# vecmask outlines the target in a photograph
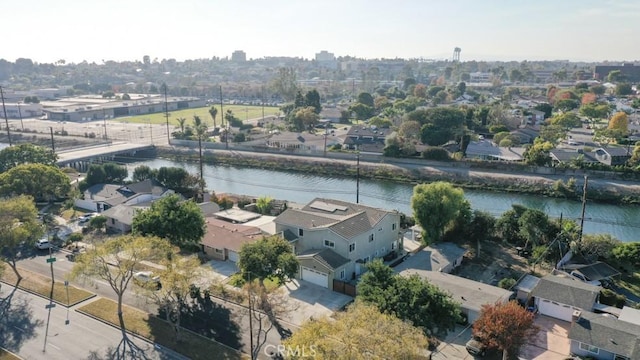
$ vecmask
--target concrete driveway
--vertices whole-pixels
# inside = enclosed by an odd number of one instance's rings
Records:
[[[238,267],[233,261],[210,260],[207,264],[212,271],[213,276],[217,277],[220,280],[224,282],[231,276],[239,271]]]
[[[470,326],[464,326],[456,325],[455,330],[449,333],[441,342],[436,351],[432,352],[431,357],[432,360],[470,360],[475,358],[466,351],[465,344],[471,339],[472,331]]]
[[[311,318],[319,318],[325,316],[330,316],[336,311],[340,310],[346,305],[353,301],[352,297],[342,294],[333,291],[305,281],[296,279],[288,282],[282,286],[284,306],[289,311],[280,317],[294,325],[299,326],[303,323]]]
[[[540,329],[536,336],[527,344],[521,350],[519,358],[531,360],[564,360],[570,355],[570,341],[568,338],[568,333],[571,323],[538,314],[535,323]]]

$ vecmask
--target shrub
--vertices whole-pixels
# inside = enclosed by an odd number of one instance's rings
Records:
[[[424,159],[440,161],[448,161],[450,160],[449,153],[444,149],[440,147],[439,147],[429,146],[431,147],[427,147],[422,153],[422,156]]]
[[[609,289],[603,289],[600,293],[600,303],[611,306],[614,306],[618,308],[622,308],[626,303],[626,296],[618,294],[613,291]]]
[[[503,278],[498,282],[498,286],[501,288],[506,289],[510,289],[516,284],[516,280],[512,278]]]

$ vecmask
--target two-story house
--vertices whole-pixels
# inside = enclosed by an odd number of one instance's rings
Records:
[[[349,281],[354,279],[364,271],[366,263],[376,258],[380,258],[392,251],[397,249],[400,244],[400,213],[337,200],[317,198],[301,208],[289,208],[274,219],[277,233],[281,233],[291,243],[300,262],[299,278],[329,289],[333,289],[333,280]]]

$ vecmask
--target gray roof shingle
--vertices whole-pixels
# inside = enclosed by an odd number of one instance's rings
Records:
[[[343,257],[334,251],[328,248],[323,249],[315,249],[309,250],[298,255],[298,258],[312,258],[322,264],[326,267],[330,269],[334,270],[345,264],[349,263],[351,261],[348,259]]]
[[[592,345],[618,355],[622,355],[632,359],[638,359],[640,355],[640,326],[638,325],[619,320],[617,318],[585,311],[581,313],[580,318],[572,324],[568,335],[569,339]]]
[[[316,198],[301,209],[288,209],[276,218],[277,223],[285,224],[302,228],[315,228],[324,227],[329,228],[336,233],[346,239],[349,239],[370,230],[387,215],[389,211],[332,199],[326,199]]]
[[[552,275],[548,275],[540,279],[531,293],[532,296],[546,299],[572,306],[588,311],[592,309],[600,290],[600,287],[587,284],[578,280]]]

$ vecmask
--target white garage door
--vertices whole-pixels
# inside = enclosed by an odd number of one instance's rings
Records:
[[[324,273],[306,267],[302,267],[302,279],[325,288],[328,288],[328,274]]]
[[[228,260],[229,260],[235,263],[238,261],[238,253],[230,250],[228,250]]]
[[[571,322],[573,313],[573,308],[567,305],[561,304],[551,301],[544,299],[539,299],[538,304],[538,310],[541,314],[545,315],[566,321]]]

